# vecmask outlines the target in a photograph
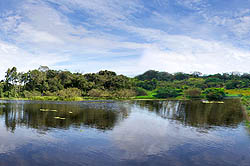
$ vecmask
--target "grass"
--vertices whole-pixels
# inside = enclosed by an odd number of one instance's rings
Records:
[[[244,96],[241,98],[242,104],[245,106],[246,110],[246,114],[248,115],[245,116],[248,116],[246,123],[246,125],[249,129],[250,127],[250,120],[249,122],[250,116],[250,96]]]
[[[57,96],[31,96],[33,97],[25,98],[1,98],[1,100],[32,100],[47,101],[80,101],[85,100],[81,97],[77,97],[65,98]]]
[[[4,97],[0,98],[2,100],[31,100],[28,98],[14,97]]]
[[[157,99],[157,98],[153,96],[156,95],[156,91],[147,91],[147,96],[137,96],[133,99]]]
[[[247,115],[249,117],[248,120],[250,117],[250,89],[248,88],[246,89],[235,89],[225,90],[226,94],[227,92],[227,97],[241,97],[242,104],[245,106]],[[250,126],[250,122],[246,122],[249,124],[246,126]]]
[[[102,100],[126,100],[137,99],[136,97],[126,98],[107,97],[76,97],[66,98],[58,96],[31,96],[33,97],[25,98],[0,98],[0,100],[28,100],[45,101],[89,101],[93,100],[97,101]],[[150,98],[145,97],[144,99],[153,99],[149,97]],[[140,98],[141,97],[137,98],[140,99]]]
[[[249,88],[247,89],[235,89],[225,90],[225,91],[227,94],[227,96],[250,96],[250,89]]]
[[[224,91],[228,94],[225,96],[230,97],[241,97],[242,104],[245,106],[246,110],[246,116],[248,116],[246,123],[246,126],[250,128],[250,120],[249,122],[250,116],[250,89],[248,88],[246,89],[234,89],[226,90]]]
[[[98,100],[121,100],[140,99],[145,100],[150,99],[154,100],[155,99],[159,99],[154,96],[155,94],[156,96],[156,90],[152,90],[154,91],[147,91],[147,95],[143,96],[139,96],[128,98],[122,98],[108,97],[110,98],[104,97],[76,97],[66,98],[58,96],[35,96],[27,98],[0,98],[3,100],[31,100],[50,101],[79,101]],[[247,96],[250,96],[250,89],[234,89],[230,90],[225,90],[227,94],[226,97],[230,98],[233,97],[242,97],[242,100],[243,104],[247,106],[246,107],[249,111],[250,109],[250,104],[245,104],[244,103],[248,103],[245,101],[248,101]],[[167,98],[170,100],[186,100],[187,98],[183,95],[182,95],[175,98]],[[166,100],[165,98],[164,100]],[[250,113],[249,114],[250,116]]]
[[[246,110],[247,110],[249,117],[250,115],[250,96],[246,96],[248,97],[242,97],[242,104],[246,106]]]

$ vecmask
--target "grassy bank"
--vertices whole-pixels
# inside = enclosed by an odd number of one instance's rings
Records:
[[[158,90],[154,90],[150,91],[144,91],[147,93],[143,96],[127,97],[119,97],[119,98],[114,96],[104,97],[76,97],[56,96],[32,96],[24,98],[12,98],[14,97],[6,98],[0,98],[2,100],[29,100],[48,101],[79,101],[98,100],[187,100],[191,99],[187,97],[186,96],[183,92],[182,94],[176,97],[172,97],[160,98],[156,97],[157,91]],[[249,113],[250,111],[250,96],[248,97],[250,89],[234,89],[232,90],[225,90],[226,94],[225,98],[237,98],[241,97],[243,105],[245,105]],[[205,99],[207,98],[203,95],[196,99]]]
[[[227,92],[227,97],[241,97],[241,99],[242,103],[245,108],[246,112],[246,114],[248,117],[249,120],[250,118],[250,89],[248,88],[244,88],[246,89],[235,89],[225,90],[226,94]],[[250,128],[250,122],[247,122],[249,125]]]
[[[250,96],[245,96],[241,98],[243,106],[244,105],[245,106],[247,114],[250,120]]]
[[[250,96],[250,89],[231,89],[229,90],[225,90],[225,91],[228,95],[235,96]]]
[[[81,97],[78,97],[66,98],[55,96],[32,96],[34,97],[22,98],[12,98],[14,97],[8,98],[0,98],[0,100],[30,100],[45,101],[81,101],[85,99]]]
[[[8,98],[0,98],[0,100],[26,100],[43,101],[81,101],[98,100],[127,100],[142,99],[146,99],[144,98],[138,98],[134,97],[128,98],[124,98],[108,97],[73,97],[67,98],[56,96],[32,96],[34,97],[22,98],[12,98],[14,97]],[[156,98],[146,98],[149,99],[158,99]],[[162,98],[161,100],[163,100]]]
[[[0,98],[2,100],[28,100],[47,101],[79,101],[98,100],[187,100],[191,99],[187,97],[182,93],[180,93],[182,94],[176,97],[170,97],[160,98],[156,97],[157,91],[158,90],[154,90],[150,91],[146,91],[146,94],[143,96],[125,97],[117,97],[113,96],[105,97],[75,97],[57,96],[37,96],[23,97],[17,98],[13,97],[7,98],[8,97]],[[226,98],[232,98],[241,96],[241,95],[233,93],[227,93]],[[201,95],[198,99],[206,99],[204,95]]]
[[[246,96],[242,97],[242,104],[244,105],[246,112],[247,119],[246,124],[247,127],[250,128],[250,96]]]

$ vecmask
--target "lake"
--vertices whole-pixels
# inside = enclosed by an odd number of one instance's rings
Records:
[[[0,166],[16,165],[21,166],[48,166],[52,165],[67,166],[98,165],[144,165],[205,166],[250,166],[250,131],[244,124],[244,118],[241,105],[239,100],[226,100],[224,104],[204,104],[199,101],[126,101],[60,102],[28,101],[0,101]]]

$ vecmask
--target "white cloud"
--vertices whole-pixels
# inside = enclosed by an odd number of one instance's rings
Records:
[[[159,34],[164,38],[158,42],[158,43],[147,48],[141,58],[140,63],[140,69],[143,70],[154,69],[163,71],[174,72],[180,71],[185,72],[200,71],[205,74],[212,73],[216,73],[236,71],[245,72],[249,72],[250,51],[248,51],[236,48],[230,45],[215,41],[206,41],[204,40],[191,38],[187,36],[183,36],[167,35]]]
[[[64,42],[60,39],[53,35],[45,31],[41,31],[37,30],[33,27],[30,25],[23,23],[19,25],[18,29],[17,29],[20,36],[18,39],[19,41],[31,43],[41,43],[52,44],[50,43],[59,44],[63,44]]]
[[[238,35],[240,36],[244,36],[243,37],[247,35],[248,37],[250,33],[250,16],[242,16],[244,17],[239,18],[239,23],[234,24],[232,28],[232,31]]]
[[[67,55],[61,55],[41,54],[31,54],[25,51],[24,50],[13,45],[8,44],[4,42],[0,41],[0,57],[1,61],[0,70],[0,79],[4,79],[4,74],[7,70],[7,68],[12,68],[10,67],[16,66],[19,72],[20,71],[27,71],[31,69],[37,68],[41,65],[44,65],[53,67],[56,63],[63,62],[69,60],[69,56]]]
[[[101,69],[110,69],[130,75],[135,75],[149,69],[166,70],[170,72],[175,72],[180,71],[189,72],[199,70],[204,73],[219,72],[227,72],[236,70],[248,72],[250,50],[235,47],[233,42],[213,40],[212,34],[216,36],[214,27],[224,25],[234,27],[229,30],[236,34],[243,36],[248,34],[250,28],[249,19],[246,15],[248,11],[242,12],[235,20],[224,17],[220,15],[211,15],[205,10],[208,4],[201,0],[190,1],[192,0],[178,1],[180,4],[198,11],[198,15],[187,17],[183,16],[183,19],[177,20],[167,12],[163,15],[155,11],[152,18],[144,18],[146,23],[152,19],[164,22],[171,27],[178,27],[181,29],[193,30],[193,32],[183,34],[179,33],[170,33],[163,27],[156,27],[143,24],[137,16],[145,12],[152,12],[139,1],[130,0],[126,1],[114,0],[109,1],[99,0],[73,0],[69,1],[63,0],[49,0],[49,2],[56,3],[59,8],[54,8],[44,1],[36,0],[38,1],[31,0],[27,1],[23,1],[22,5],[14,12],[10,12],[0,19],[1,26],[0,31],[4,32],[5,37],[14,41],[10,43],[0,41],[1,47],[0,51],[1,57],[5,63],[1,66],[1,70],[5,70],[13,64],[22,70],[26,70],[41,65],[55,66],[58,68],[62,68],[66,67],[71,70],[77,70],[76,65],[80,70],[88,72],[87,70],[94,71]],[[208,24],[198,23],[194,21],[199,16],[208,21]],[[161,7],[165,7],[163,1],[157,0]],[[27,62],[24,68],[21,62]],[[79,16],[84,17],[84,19],[76,18]],[[62,65],[58,64],[60,62],[66,62]],[[123,57],[129,57],[124,61]],[[194,37],[194,33],[199,34]]]

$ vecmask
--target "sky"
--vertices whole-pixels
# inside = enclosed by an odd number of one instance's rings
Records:
[[[107,69],[129,76],[134,76],[151,69],[173,73],[178,72],[191,73],[195,71],[199,71],[204,74],[222,73],[235,71],[244,72],[250,72],[250,0],[0,0],[0,77],[4,77],[4,72],[11,67],[16,66],[19,72],[37,68],[42,64],[52,69],[65,70],[86,73]]]

